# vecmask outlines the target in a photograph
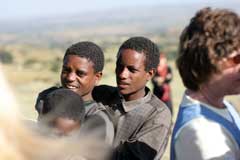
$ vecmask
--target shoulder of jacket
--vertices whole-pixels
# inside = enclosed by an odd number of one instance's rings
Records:
[[[170,115],[171,113],[169,109],[164,102],[163,102],[153,94],[152,95],[151,100],[149,102],[150,105],[155,108],[156,111],[158,112],[167,111],[165,110],[169,111]]]

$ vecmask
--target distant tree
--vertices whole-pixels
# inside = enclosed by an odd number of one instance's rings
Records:
[[[32,67],[36,62],[37,64],[37,60],[35,59],[30,58],[30,59],[25,60],[23,65],[25,66],[23,67]]]
[[[55,72],[59,72],[61,67],[61,62],[62,64],[61,59],[62,58],[56,57],[52,62],[50,68],[51,71],[57,73]]]
[[[0,62],[4,64],[9,64],[13,63],[13,59],[14,59],[11,53],[7,51],[3,50],[0,50]]]

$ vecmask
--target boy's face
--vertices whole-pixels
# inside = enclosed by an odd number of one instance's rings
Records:
[[[151,79],[153,75],[153,70],[147,71],[145,71],[145,60],[146,58],[144,53],[140,53],[134,50],[130,49],[125,49],[121,51],[117,60],[116,69],[116,75],[117,85],[121,94],[122,94],[127,101],[132,100],[138,99],[144,96],[145,94],[145,86],[147,82],[147,81]]]
[[[94,66],[94,64],[86,58],[80,57],[76,55],[69,55],[64,59],[63,63],[61,75],[61,82],[63,87],[66,88],[70,89],[80,95],[84,101],[92,100],[92,96],[91,94],[94,87],[99,81],[101,78],[102,74],[101,72],[95,73]]]
[[[60,117],[56,118],[53,122],[53,127],[57,135],[64,136],[68,135],[70,133],[75,130],[79,129],[80,127],[80,122],[78,121],[74,121],[76,120]]]

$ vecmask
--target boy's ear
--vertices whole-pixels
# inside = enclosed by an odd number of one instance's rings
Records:
[[[98,84],[102,77],[102,72],[98,72],[96,73],[95,74],[95,85],[99,85]]]
[[[147,79],[148,81],[152,79],[156,72],[156,69],[153,68],[151,69],[146,73],[148,74]]]

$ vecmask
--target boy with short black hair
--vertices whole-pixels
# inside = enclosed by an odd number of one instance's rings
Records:
[[[114,141],[115,152],[113,158],[115,160],[121,159],[128,160],[133,160],[160,159],[165,151],[171,127],[171,114],[167,106],[154,95],[150,91],[146,84],[153,76],[156,70],[156,68],[159,62],[159,51],[157,46],[150,40],[144,37],[132,37],[123,43],[119,49],[117,56],[116,69],[116,75],[117,87],[105,86],[101,86],[95,87],[93,94],[94,99],[103,103],[109,106],[109,110],[113,111],[115,115],[116,133]]]
[[[39,118],[39,122],[45,124],[50,128],[54,128],[57,134],[60,135],[67,135],[71,132],[77,129],[79,129],[84,120],[85,113],[85,109],[83,105],[83,101],[81,97],[79,95],[72,91],[68,89],[61,88],[53,91],[48,94],[44,99],[44,108],[48,108],[49,110],[48,112],[44,113],[43,112]]]
[[[95,85],[97,85],[100,80],[102,76],[102,72],[104,65],[104,56],[103,52],[99,46],[92,42],[85,41],[74,44],[67,49],[63,59],[63,62],[61,76],[61,83],[63,88],[69,89],[73,91],[83,98],[84,105],[86,112],[85,119],[97,119],[101,118],[101,121],[97,121],[95,125],[91,125],[100,127],[105,134],[105,140],[108,144],[112,143],[114,135],[114,130],[113,125],[108,114],[107,115],[106,109],[101,103],[97,103],[93,100],[92,95],[92,91]],[[43,103],[42,99],[48,91],[48,89],[40,93],[38,97],[37,102],[35,106],[37,111],[47,111],[47,109],[43,107],[42,103]],[[49,89],[51,90],[57,89],[53,87]],[[97,116],[99,118],[93,118]],[[103,122],[100,125],[99,122]],[[37,112],[40,114],[42,112]],[[95,130],[95,128],[92,129]]]

